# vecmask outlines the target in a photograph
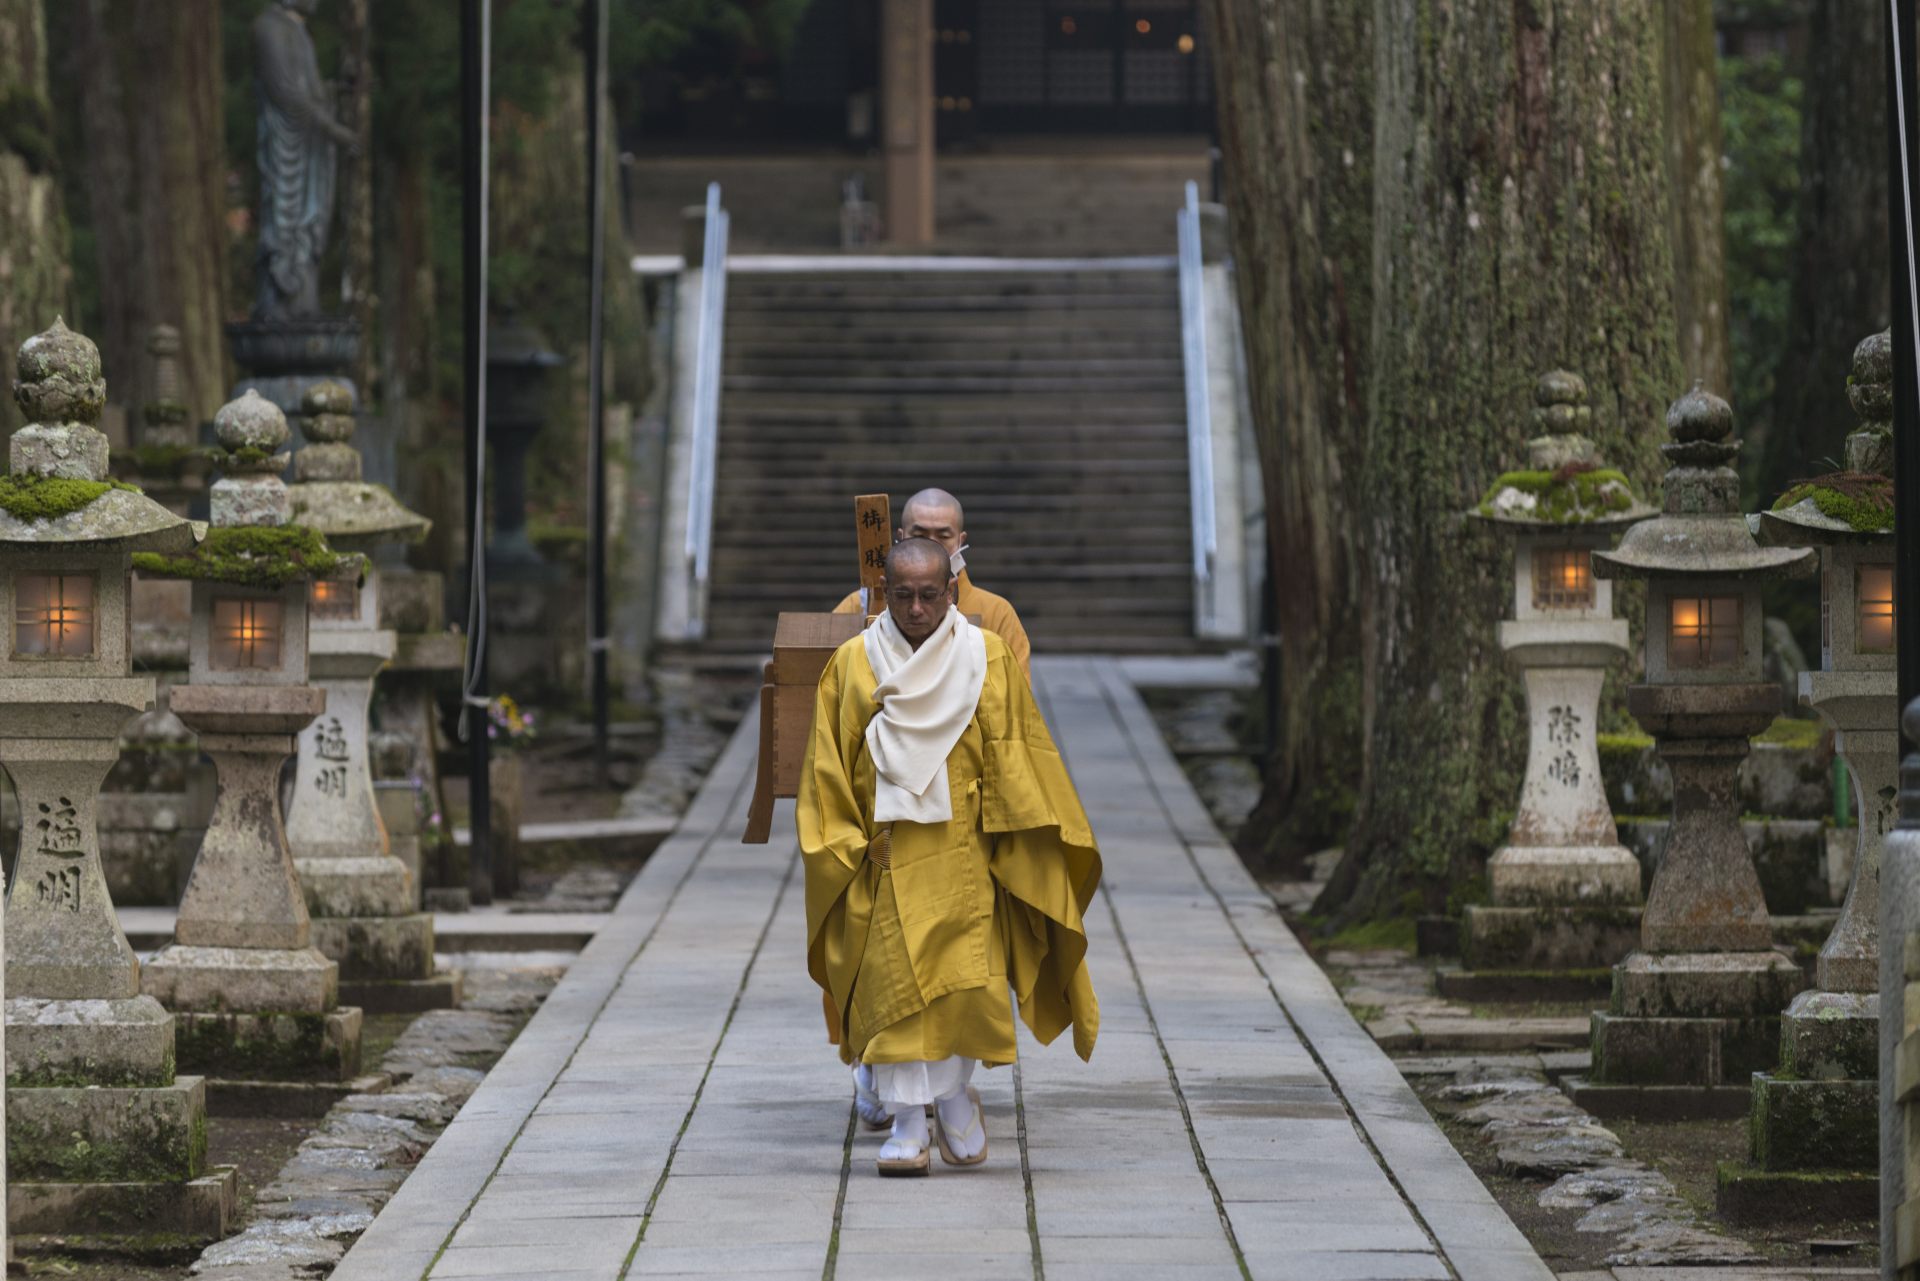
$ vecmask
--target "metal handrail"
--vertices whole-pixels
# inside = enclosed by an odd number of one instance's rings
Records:
[[[693,400],[690,430],[689,483],[685,553],[691,564],[696,592],[708,582],[711,554],[714,491],[716,482],[718,419],[725,313],[729,215],[722,205],[720,185],[716,182],[707,185],[700,305],[696,335]]]
[[[1190,181],[1185,186],[1185,204],[1176,214],[1181,325],[1187,421],[1194,577],[1197,583],[1210,583],[1217,549],[1209,380],[1199,202],[1196,182]]]

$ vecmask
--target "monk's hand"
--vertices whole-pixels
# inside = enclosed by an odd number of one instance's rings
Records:
[[[884,871],[891,868],[891,826],[883,827],[869,843],[867,850],[868,859]]]

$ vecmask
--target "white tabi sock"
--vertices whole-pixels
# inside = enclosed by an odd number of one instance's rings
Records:
[[[880,1150],[879,1158],[883,1160],[910,1160],[929,1146],[929,1134],[925,1112],[921,1106],[898,1108],[894,1114],[891,1134]]]
[[[972,1099],[964,1087],[959,1090],[936,1100],[935,1104],[945,1140],[954,1157],[963,1160],[976,1156],[985,1145],[986,1137],[983,1124],[976,1127]]]

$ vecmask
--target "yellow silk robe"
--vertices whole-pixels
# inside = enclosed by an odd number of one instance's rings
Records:
[[[996,1066],[1017,1058],[1009,985],[1026,1025],[1044,1045],[1071,1025],[1077,1053],[1089,1057],[1098,1031],[1098,1007],[1085,962],[1086,940],[1082,917],[1098,884],[1102,862],[1081,805],[1018,663],[1001,637],[985,631],[987,670],[977,711],[946,762],[954,817],[944,824],[893,823],[889,871],[866,857],[878,829],[872,818],[876,774],[864,738],[877,682],[859,636],[839,647],[821,678],[796,809],[805,873],[809,973],[823,989],[829,1033],[845,1062],[906,1062],[962,1055]]]
[[[1030,677],[1030,642],[1016,611],[1006,598],[974,586],[966,569],[957,578],[957,607],[963,615],[979,618],[982,629],[999,636],[1005,642],[1024,673]],[[861,608],[860,593],[856,590],[845,597],[831,612],[842,614],[859,612]]]

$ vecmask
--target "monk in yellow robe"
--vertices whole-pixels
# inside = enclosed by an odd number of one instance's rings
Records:
[[[964,554],[969,544],[961,504],[950,492],[937,488],[926,488],[913,495],[901,510],[901,524],[896,530],[896,539],[927,538],[939,543],[948,552],[957,581],[957,607],[964,616],[979,618],[981,627],[998,635],[1006,644],[1024,674],[1030,675],[1030,642],[1016,611],[1007,599],[973,584],[965,565]],[[876,613],[864,600],[865,588],[850,593],[833,609],[835,613]]]
[[[1091,1056],[1099,1013],[1087,968],[1082,917],[1099,882],[1101,860],[1081,805],[1013,653],[1001,638],[969,623],[955,606],[955,584],[946,550],[928,539],[895,543],[886,566],[887,613],[836,651],[821,679],[796,809],[805,872],[809,973],[825,992],[829,1031],[845,1062],[871,1065],[875,1090],[892,1115],[892,1131],[878,1158],[882,1174],[924,1174],[929,1166],[928,1103],[945,1162],[975,1165],[987,1155],[984,1118],[970,1078],[976,1065],[1001,1066],[1017,1058],[1013,1006],[1043,1045],[1071,1026],[1076,1052]]]

